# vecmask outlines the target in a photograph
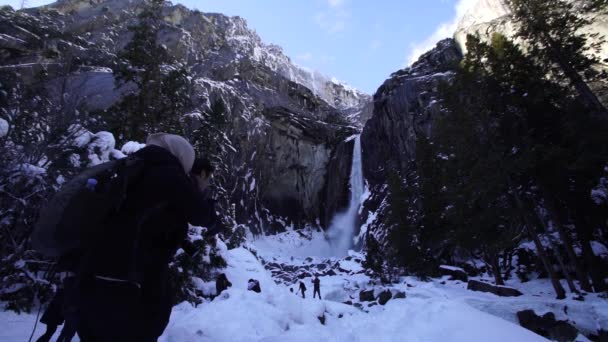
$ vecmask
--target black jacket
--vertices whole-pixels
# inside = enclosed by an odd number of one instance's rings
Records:
[[[90,321],[90,335],[107,337],[102,340],[113,340],[116,336],[102,335],[126,329],[134,334],[121,335],[133,340],[154,339],[160,335],[168,322],[172,303],[172,292],[168,287],[168,265],[176,251],[187,235],[188,223],[199,226],[214,226],[203,195],[193,184],[176,157],[163,148],[155,146],[147,146],[134,154],[143,160],[143,170],[139,178],[129,185],[125,202],[120,212],[111,220],[106,230],[97,240],[96,247],[91,251],[87,268],[94,280],[88,298],[84,290],[84,300],[90,300],[86,309],[97,311],[83,315],[83,319]],[[104,298],[99,294],[107,292],[98,287],[112,287],[111,298]],[[101,318],[109,320],[106,324],[92,322]],[[123,285],[116,281],[107,281],[108,278],[128,281]],[[207,233],[216,234],[213,229]],[[120,317],[121,311],[125,313],[124,317]],[[120,309],[129,304],[129,308]]]

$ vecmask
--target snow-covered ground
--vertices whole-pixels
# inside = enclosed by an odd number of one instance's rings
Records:
[[[519,326],[515,313],[524,309],[534,309],[538,315],[552,310],[558,319],[575,320],[579,329],[588,328],[590,332],[608,326],[608,306],[606,300],[589,293],[583,303],[572,299],[555,300],[549,284],[543,280],[535,280],[523,284],[515,281],[508,284],[525,293],[520,297],[503,298],[490,294],[466,290],[466,283],[441,279],[423,282],[411,277],[402,278],[401,283],[389,286],[392,292],[405,292],[407,298],[390,300],[384,306],[360,301],[361,308],[341,303],[348,300],[357,302],[359,291],[373,288],[377,294],[382,288],[363,273],[359,261],[363,256],[351,252],[349,257],[344,259],[328,258],[322,248],[329,248],[322,232],[305,232],[303,237],[299,232],[291,231],[280,235],[261,238],[252,242],[249,247],[222,251],[228,263],[225,273],[233,286],[211,301],[206,301],[196,307],[184,302],[174,308],[170,322],[159,342],[184,341],[375,341],[544,341],[545,339]],[[296,284],[277,283],[264,265],[270,262],[291,267],[308,267],[322,263],[331,264],[338,274],[320,276],[323,300],[312,299],[311,277],[302,278],[309,289],[305,299],[289,291],[290,287],[297,291]],[[0,341],[23,341],[28,339],[35,320],[35,314],[18,315],[10,312],[0,312]],[[261,294],[246,290],[249,278],[257,279],[261,286]],[[42,334],[45,325],[39,325],[36,336]]]

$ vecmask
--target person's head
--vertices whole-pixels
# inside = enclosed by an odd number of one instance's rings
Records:
[[[181,165],[186,173],[191,170],[195,159],[195,151],[191,144],[184,138],[178,135],[165,133],[155,133],[147,137],[146,145],[151,145],[158,146],[167,150],[178,159]]]
[[[191,175],[196,179],[199,185],[202,189],[206,188],[209,184],[214,170],[213,166],[209,160],[205,158],[196,158],[193,163],[191,171]]]

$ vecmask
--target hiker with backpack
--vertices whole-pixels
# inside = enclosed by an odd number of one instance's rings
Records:
[[[187,234],[189,224],[206,227],[213,227],[202,191],[208,186],[208,178],[195,177],[196,186],[189,177],[195,158],[194,150],[187,140],[177,135],[160,133],[149,136],[145,147],[124,159],[100,165],[84,172],[65,185],[43,212],[32,237],[32,244],[45,255],[70,259],[71,269],[66,270],[74,274],[74,280],[66,289],[66,297],[81,341],[156,341],[168,324],[173,302],[173,291],[168,285],[168,264]],[[215,234],[217,230],[209,228],[207,234]],[[56,211],[62,211],[58,219]],[[64,207],[57,207],[62,202]]]

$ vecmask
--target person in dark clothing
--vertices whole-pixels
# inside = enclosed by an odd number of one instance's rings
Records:
[[[203,194],[201,200],[204,201],[204,206],[200,210],[205,210],[205,215],[209,217],[212,225],[218,224],[219,222],[215,209],[215,202],[213,199],[209,190],[209,185],[213,176],[214,168],[210,161],[205,158],[195,158],[192,169],[190,173],[190,177],[195,185],[200,188]],[[214,226],[212,227],[205,227],[212,230],[219,230]]]
[[[48,342],[57,330],[58,326],[64,324],[60,335],[56,341],[61,342],[70,342],[76,333],[75,327],[64,318],[65,310],[65,290],[61,287],[57,289],[57,290],[39,322],[46,324],[47,328],[44,334],[35,341],[38,342]]]
[[[302,298],[305,298],[305,294],[306,288],[304,282],[300,282],[299,287],[299,292],[301,292]]]
[[[83,255],[76,288],[78,326],[77,331],[82,341],[156,341],[168,323],[172,307],[174,291],[170,288],[168,279],[169,263],[178,248],[187,235],[188,223],[199,226],[210,227],[213,221],[204,209],[205,203],[202,192],[208,184],[197,179],[196,187],[189,177],[195,158],[194,149],[184,138],[174,135],[161,133],[149,136],[146,147],[133,154],[143,161],[144,168],[139,179],[129,184],[125,201],[120,210],[107,224],[102,234],[96,237],[95,242]],[[208,234],[216,234],[212,229]]]
[[[249,279],[248,284],[248,290],[253,291],[259,293],[261,292],[261,288],[258,280],[253,279]]]
[[[320,300],[321,299],[320,288],[320,281],[317,274],[315,277],[312,281],[314,286],[313,293],[313,299],[314,299],[316,294],[318,294]]]
[[[224,273],[222,273],[217,276],[216,281],[216,292],[219,296],[221,292],[227,288],[232,286],[232,283],[229,281]]]
[[[64,295],[63,289],[58,289],[54,296],[51,300],[43,315],[39,321],[47,326],[45,333],[41,337],[37,339],[37,342],[48,342],[52,337],[56,331],[59,325],[62,325],[64,321],[63,311],[63,307]]]

